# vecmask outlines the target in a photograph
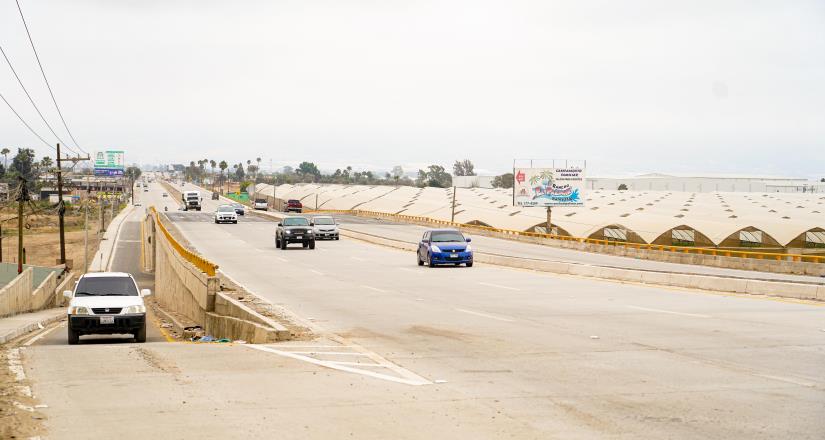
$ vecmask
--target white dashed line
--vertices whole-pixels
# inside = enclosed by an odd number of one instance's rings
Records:
[[[503,317],[475,311],[463,309],[454,309],[457,311],[468,314],[487,318],[496,320],[504,322],[513,322],[513,319]]]
[[[319,276],[324,276],[324,274],[318,270],[310,269],[310,273],[311,272]]]
[[[365,259],[358,257],[357,257],[351,256],[353,257],[349,257],[353,260],[362,262],[366,261]]]
[[[679,312],[650,308],[629,305],[626,307],[634,309],[646,311],[677,315],[693,317],[702,318],[712,318],[708,315],[699,314],[695,314]]]
[[[512,287],[500,285],[490,283],[482,282],[477,283],[485,286],[492,287],[507,290],[516,291],[520,291],[520,289]]]
[[[370,286],[365,285],[361,285],[362,288],[378,292],[382,293],[386,293],[387,291],[385,290]]]
[[[287,259],[280,257],[274,257],[277,259],[282,262],[287,263],[288,261]]]

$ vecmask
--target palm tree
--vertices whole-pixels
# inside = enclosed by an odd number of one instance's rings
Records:
[[[260,170],[261,158],[259,157],[256,158],[257,166],[255,172],[255,178],[257,182],[257,180],[258,174]]]
[[[217,164],[215,160],[210,160],[211,172],[212,187],[214,192],[215,180],[215,174],[214,172]]]
[[[224,175],[224,171],[228,168],[228,165],[226,161],[222,160],[219,164],[219,167],[221,171],[221,192],[223,192]]]
[[[3,148],[0,152],[4,157],[5,159],[4,166],[7,170],[8,169],[7,156],[10,152],[11,151],[7,148]]]

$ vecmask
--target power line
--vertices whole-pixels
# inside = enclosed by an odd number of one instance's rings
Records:
[[[9,108],[28,129],[32,133],[46,145],[51,148],[56,150],[56,148],[49,143],[34,130],[11,105],[0,92],[0,97],[6,104]]]
[[[34,101],[32,97],[14,68],[10,60],[5,52],[0,45],[0,54],[2,54],[13,74],[34,108],[44,123],[51,132],[55,137],[62,145],[66,143],[59,137],[45,118],[41,111]]]
[[[21,18],[33,51],[44,80],[46,84],[52,100],[65,129],[74,143],[76,148],[88,155],[86,151],[79,146],[68,126],[57,103],[51,87],[46,75],[33,41],[23,13],[20,5],[19,0],[15,0]]]

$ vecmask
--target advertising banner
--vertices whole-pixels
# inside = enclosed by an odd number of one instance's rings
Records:
[[[123,176],[125,166],[124,151],[120,150],[109,150],[105,151],[99,151],[94,154],[94,175],[99,176]]]
[[[514,205],[522,207],[541,207],[584,206],[585,177],[585,169],[577,167],[567,167],[563,168],[514,168]]]

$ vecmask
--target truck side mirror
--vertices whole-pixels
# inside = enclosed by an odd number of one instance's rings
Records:
[[[70,290],[67,290],[63,291],[63,296],[67,299],[71,299],[73,294],[74,293]]]
[[[143,297],[147,297],[152,295],[152,293],[150,289],[142,289],[141,292],[141,296]]]
[[[277,226],[279,227],[283,226],[281,222],[277,223]]]

